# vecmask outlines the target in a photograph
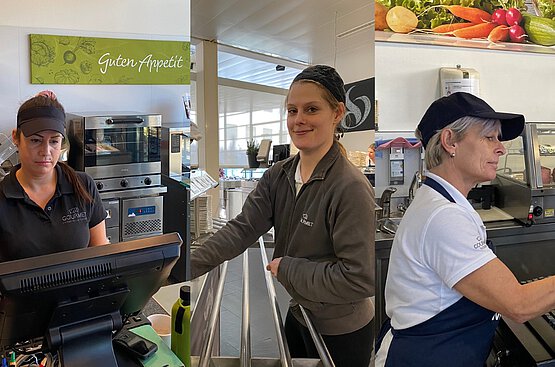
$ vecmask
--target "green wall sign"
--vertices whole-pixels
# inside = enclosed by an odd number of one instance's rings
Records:
[[[31,84],[190,84],[190,43],[182,41],[168,41],[102,38],[50,35],[30,34]]]

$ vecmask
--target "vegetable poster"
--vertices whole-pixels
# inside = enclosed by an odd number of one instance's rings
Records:
[[[50,35],[30,34],[31,84],[190,84],[190,43],[182,41],[168,41],[102,38]]]
[[[521,0],[375,0],[375,24],[376,32],[376,40],[391,40],[388,35],[407,34],[406,42],[412,37],[418,43],[427,43],[472,47],[504,49],[514,51],[525,51],[555,53],[555,26],[555,2],[551,0],[535,0],[528,2]]]

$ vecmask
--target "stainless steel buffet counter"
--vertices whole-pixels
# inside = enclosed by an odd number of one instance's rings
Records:
[[[555,223],[537,224],[527,227],[516,221],[512,220],[486,223],[488,239],[492,240],[496,254],[511,270],[519,281],[524,281],[555,274]],[[541,338],[536,334],[526,329],[524,325],[518,325],[508,321],[503,326],[503,330],[497,330],[502,334],[511,333],[510,338],[518,347],[530,364],[520,361],[518,367],[531,366],[555,366],[555,329],[553,329],[553,340],[550,335],[547,340],[536,340]],[[376,235],[376,323],[376,334],[386,317],[385,308],[384,291],[393,236],[379,231]],[[500,366],[513,366],[510,361]]]

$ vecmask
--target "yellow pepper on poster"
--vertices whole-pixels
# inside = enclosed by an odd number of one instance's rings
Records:
[[[182,41],[172,41],[150,40],[103,38],[53,35],[30,34],[31,84],[166,84],[190,84],[190,42]]]

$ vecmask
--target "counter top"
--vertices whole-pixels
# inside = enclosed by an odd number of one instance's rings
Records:
[[[507,239],[511,236],[520,236],[523,242],[532,237],[536,240],[555,238],[555,223],[537,224],[528,227],[515,220],[508,220],[506,221],[498,221],[486,223],[487,235],[489,239],[495,240],[495,246],[504,246],[502,245],[513,243],[513,241],[507,242]],[[390,249],[394,236],[384,232],[376,232],[376,250],[386,249]]]
[[[182,286],[186,285],[190,286],[191,292],[191,310],[194,310],[199,298],[200,291],[203,285],[206,280],[207,274],[197,278],[190,281],[173,284],[161,287],[152,297],[160,306],[166,313],[171,314],[171,309],[173,305],[179,296],[179,291]]]

